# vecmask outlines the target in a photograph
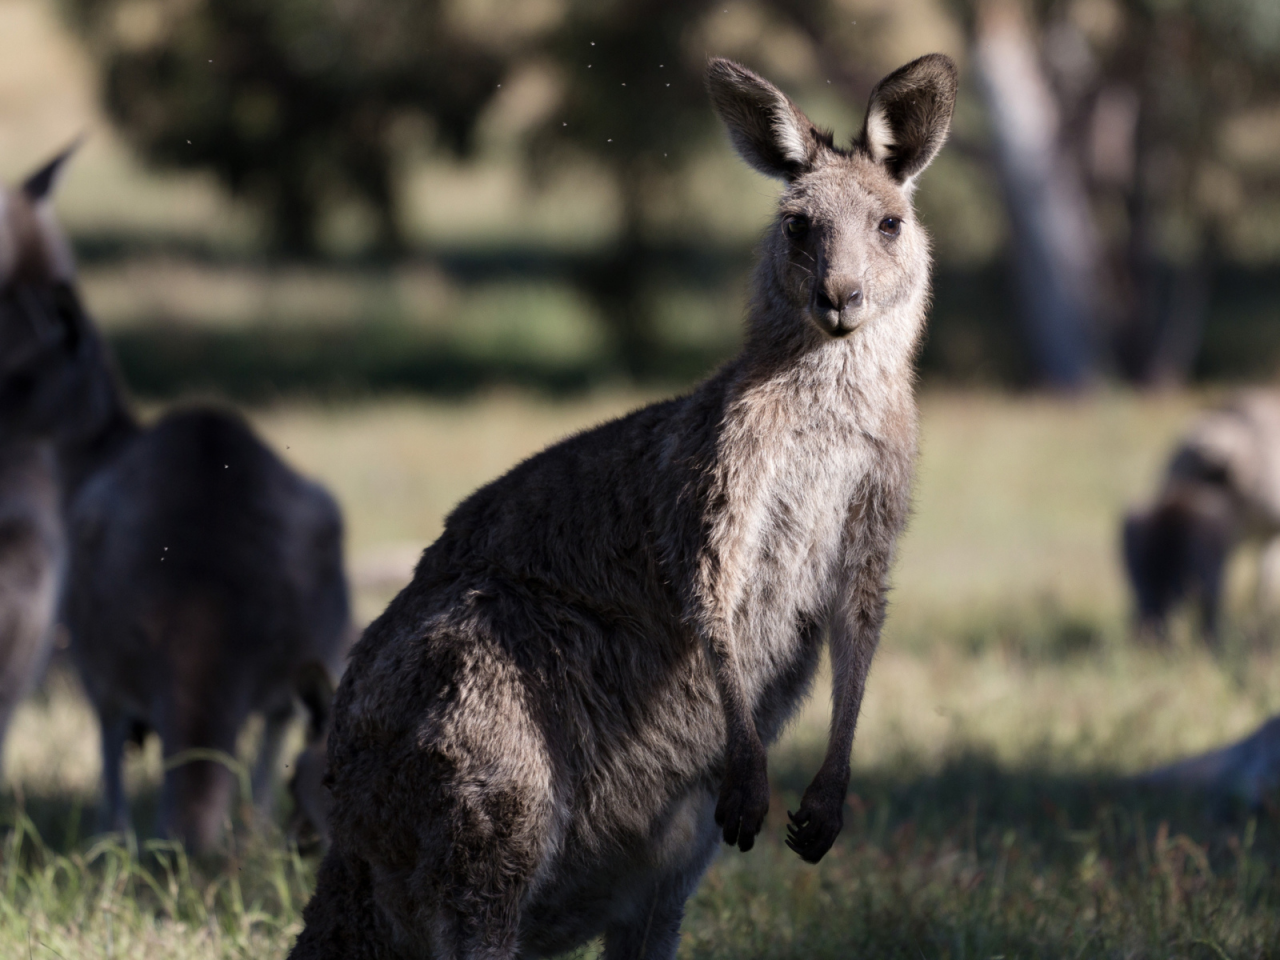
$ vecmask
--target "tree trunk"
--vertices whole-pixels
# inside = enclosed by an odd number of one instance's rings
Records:
[[[985,0],[977,5],[973,53],[994,133],[996,164],[1013,230],[1012,254],[1023,321],[1041,381],[1064,390],[1086,387],[1097,373],[1097,333],[1094,318],[1098,271],[1098,243],[1092,223],[1088,199],[1079,173],[1060,141],[1060,116],[1055,97],[1042,67],[1028,21],[1017,0]]]

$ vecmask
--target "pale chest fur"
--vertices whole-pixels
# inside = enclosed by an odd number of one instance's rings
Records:
[[[721,441],[717,484],[723,506],[710,528],[708,550],[717,560],[704,587],[716,620],[727,625],[749,696],[754,699],[774,676],[806,653],[798,649],[796,640],[807,624],[825,625],[848,590],[861,537],[867,536],[863,500],[889,487],[909,487],[915,443],[914,406],[909,393],[871,397],[836,377],[828,380],[766,383],[745,392],[732,404]]]

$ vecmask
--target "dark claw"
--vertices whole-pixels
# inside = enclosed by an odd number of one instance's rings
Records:
[[[786,845],[809,863],[817,863],[832,846],[842,826],[841,810],[836,806],[833,813],[823,808],[828,804],[820,805],[807,797],[802,803],[800,810],[794,813],[788,812],[789,821]]]
[[[767,775],[763,762],[744,765],[731,765],[727,772],[715,813],[715,824],[723,829],[724,841],[730,845],[736,845],[743,852],[749,851],[754,845],[754,840],[761,828],[768,809],[769,792]]]

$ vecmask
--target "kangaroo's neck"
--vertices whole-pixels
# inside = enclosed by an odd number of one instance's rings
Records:
[[[748,319],[746,341],[735,372],[740,394],[766,390],[774,395],[775,401],[792,402],[814,413],[821,411],[856,410],[861,417],[874,416],[877,409],[889,410],[913,403],[913,364],[923,326],[926,294],[923,290],[901,303],[871,315],[849,335],[836,339],[820,331],[805,315],[802,308],[788,302],[768,284],[759,285]]]
[[[97,375],[90,391],[92,399],[76,428],[57,438],[55,445],[63,506],[70,503],[86,482],[99,470],[112,461],[121,450],[141,432],[141,426],[130,408],[116,373],[105,361]]]

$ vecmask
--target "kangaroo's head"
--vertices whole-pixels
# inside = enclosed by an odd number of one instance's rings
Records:
[[[848,338],[906,304],[923,303],[927,292],[929,258],[927,237],[915,219],[911,199],[916,180],[941,147],[948,133],[958,80],[953,62],[946,56],[934,54],[913,61],[884,78],[872,92],[862,130],[846,148],[836,146],[831,135],[816,128],[796,104],[771,84],[733,61],[713,58],[708,67],[709,94],[739,154],[756,170],[786,182],[775,223],[764,243],[760,294],[792,318],[800,314],[820,338]],[[906,331],[913,344],[918,330]]]
[[[73,148],[67,149],[13,190],[0,186],[0,437],[41,438],[73,434],[94,424],[93,412],[103,401],[102,344],[81,306],[74,286],[75,270],[70,248],[54,217],[51,201],[54,186]]]

